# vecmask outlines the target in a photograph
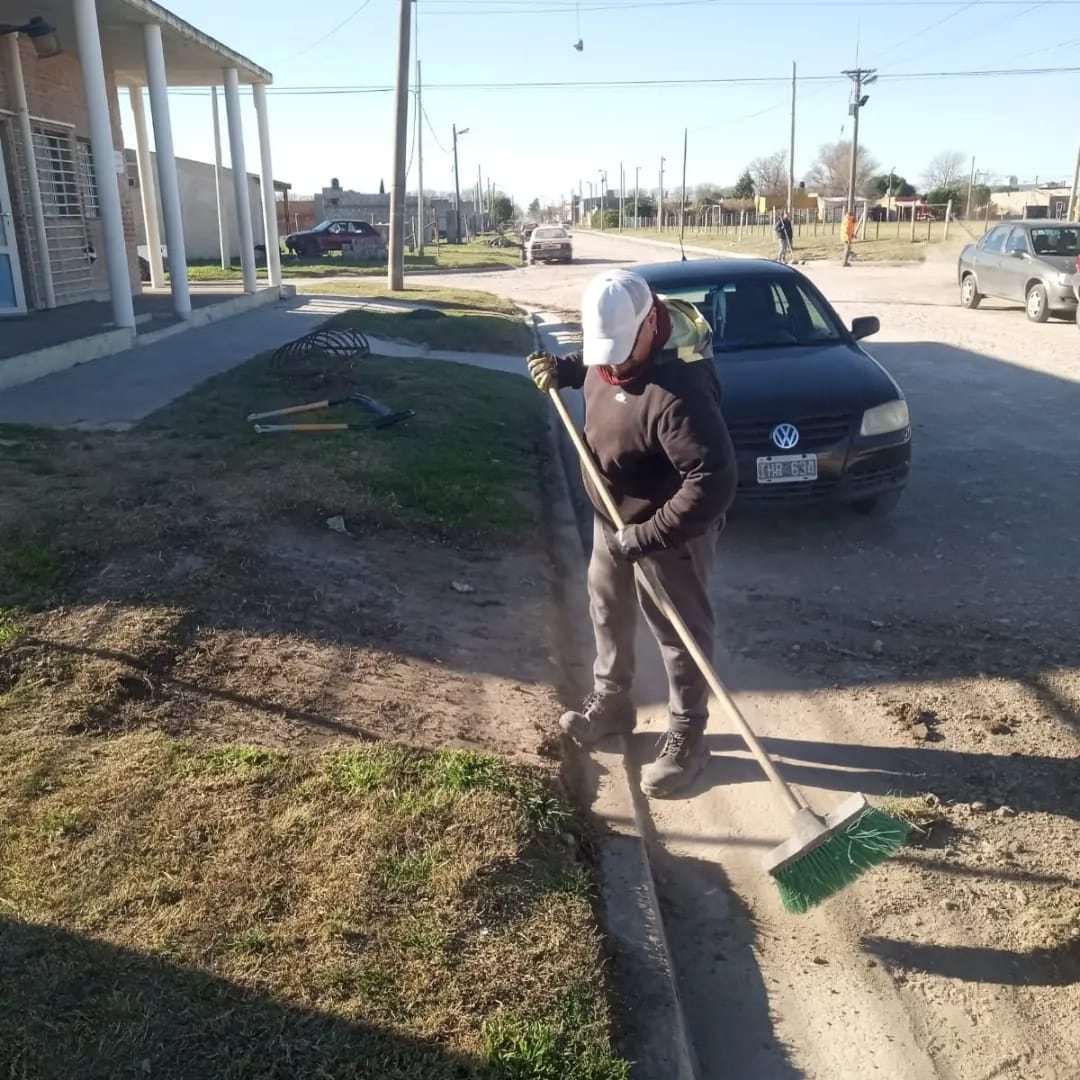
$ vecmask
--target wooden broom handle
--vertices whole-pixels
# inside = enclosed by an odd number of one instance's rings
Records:
[[[724,712],[741,734],[749,749],[791,813],[796,814],[807,805],[785,781],[714,670],[711,662],[702,651],[646,561],[635,564],[635,569],[642,583],[666,619],[671,623],[683,644],[694,660]],[[551,388],[548,393],[590,480],[616,529],[624,527],[615,502],[589,450],[577,429],[556,388]]]

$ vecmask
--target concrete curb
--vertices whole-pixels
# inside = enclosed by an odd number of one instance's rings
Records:
[[[689,1034],[655,884],[655,875],[645,838],[649,831],[645,808],[625,765],[631,753],[629,738],[622,737],[616,753],[593,749],[588,762],[580,762],[582,772],[591,773],[586,782],[595,788],[590,810],[606,830],[596,841],[604,924],[610,940],[616,947],[620,983],[634,987],[637,1010],[629,1019],[636,1080],[700,1080],[699,1068]],[[576,465],[573,448],[554,413],[547,424],[552,467],[547,471],[554,553],[552,557],[563,609],[566,613],[563,646],[566,657],[588,655],[591,651],[584,574],[587,566],[589,534],[582,526],[581,508],[575,508],[570,478]],[[584,678],[580,663],[567,663],[570,673]],[[542,346],[536,316],[531,321],[538,349]],[[580,588],[567,588],[575,577],[580,578]],[[570,553],[581,550],[581,561]]]

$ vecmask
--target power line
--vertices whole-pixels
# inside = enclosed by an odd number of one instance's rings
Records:
[[[306,54],[327,40],[353,20],[370,4],[372,0],[364,0],[352,13],[320,37],[298,51],[290,53],[288,59],[290,60]]]
[[[513,91],[543,89],[596,89],[675,88],[710,85],[787,84],[791,76],[762,76],[742,78],[729,77],[641,80],[637,79],[615,80],[560,80],[536,82],[442,83],[425,84],[426,90]],[[878,78],[883,82],[932,81],[942,79],[971,79],[1042,76],[1080,73],[1080,66],[1057,66],[1056,67],[883,73]],[[324,96],[387,93],[395,89],[390,86],[373,86],[325,85],[327,86],[268,87],[268,92],[283,96]],[[834,75],[800,76],[800,83],[811,82],[836,84],[843,81],[842,77]],[[176,96],[205,96],[203,91],[174,89],[169,93]]]
[[[638,8],[714,7],[719,8],[745,7],[744,0],[633,0],[627,4],[616,1],[584,4],[567,3],[560,0],[457,0],[425,0],[427,7],[428,16],[480,16],[497,14],[518,15],[534,15],[588,11],[619,11]],[[856,0],[757,0],[756,8],[822,8],[897,11],[894,3],[864,3]],[[955,0],[907,0],[904,8],[929,8],[956,7]],[[980,6],[985,8],[1022,6],[1028,0],[980,0]],[[1042,0],[1048,6],[1070,8],[1080,6],[1080,0]]]
[[[981,0],[971,0],[967,4],[947,14],[898,42],[890,45],[882,55],[875,58],[880,60],[930,31],[935,29],[973,7],[979,5]]]
[[[450,153],[441,142],[435,129],[430,120],[426,111],[426,107],[422,105],[421,110],[423,114],[423,118],[426,123],[431,134],[440,150],[445,154]]]

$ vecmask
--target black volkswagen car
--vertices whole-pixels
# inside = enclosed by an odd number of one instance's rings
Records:
[[[738,456],[739,482],[737,501],[782,504],[832,501],[846,503],[863,514],[886,514],[896,506],[910,474],[911,432],[907,403],[897,383],[858,343],[880,329],[876,316],[855,318],[849,330],[811,280],[789,266],[760,259],[712,259],[633,266],[658,295],[692,302],[712,328],[714,360],[723,390],[723,409]]]

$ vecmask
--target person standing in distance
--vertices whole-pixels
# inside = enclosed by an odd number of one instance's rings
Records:
[[[645,280],[629,271],[615,270],[598,275],[586,288],[582,302],[583,351],[559,358],[536,352],[526,362],[538,389],[582,388],[585,401],[585,439],[626,526],[616,532],[586,474],[585,485],[595,512],[588,587],[596,650],[593,690],[580,707],[562,715],[559,727],[579,745],[589,746],[605,736],[633,731],[637,719],[630,695],[633,680],[636,611],[639,606],[660,648],[669,684],[669,728],[656,760],[642,770],[641,788],[650,797],[669,797],[684,791],[704,769],[710,757],[704,740],[709,694],[707,683],[675,631],[636,580],[633,564],[645,559],[706,656],[713,650],[714,617],[707,586],[719,538],[737,483],[734,451],[721,410],[721,390],[713,363],[709,329],[692,306],[658,300]],[[695,351],[674,347],[672,311],[681,324],[688,324],[687,312],[706,330]]]
[[[793,228],[789,213],[786,211],[777,219],[774,227],[778,242],[778,261],[786,264],[791,259],[793,251]]]

